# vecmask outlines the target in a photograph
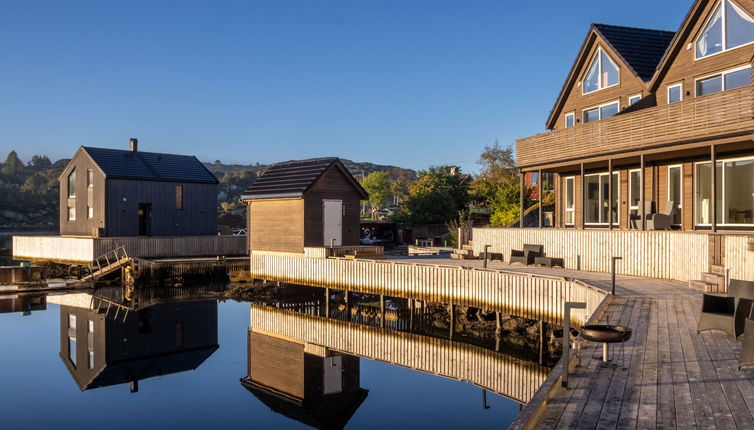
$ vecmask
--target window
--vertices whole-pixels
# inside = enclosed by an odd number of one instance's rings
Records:
[[[613,172],[612,182],[613,200],[612,205],[609,204],[610,185],[608,182],[609,173],[604,173],[585,175],[585,197],[584,201],[585,207],[585,220],[586,224],[608,224],[611,209],[613,213],[613,225],[618,225],[619,189],[619,176],[618,172]]]
[[[754,226],[754,158],[741,158],[737,159],[721,160],[716,163],[717,180],[716,193],[716,202],[717,210],[716,223],[725,226]],[[712,217],[711,190],[712,175],[710,162],[696,163],[695,200],[695,221],[697,225],[710,225]]]
[[[575,124],[575,115],[573,112],[565,115],[565,126],[566,128],[573,127]]]
[[[94,351],[90,350],[88,352],[88,369],[94,369]]]
[[[590,109],[584,110],[583,117],[583,122],[587,123],[609,118],[617,114],[619,110],[619,103],[616,101]]]
[[[90,334],[94,333],[94,321],[90,320],[88,320],[88,333]]]
[[[674,85],[668,86],[667,93],[667,102],[668,104],[682,101],[682,84],[680,83]]]
[[[638,95],[631,96],[628,98],[628,102],[629,106],[630,106],[636,103],[640,100],[641,100],[641,94],[636,94]]]
[[[566,177],[565,180],[564,200],[565,204],[565,225],[573,226],[575,222],[575,177]]]
[[[533,186],[538,185],[538,180],[539,180],[538,176],[538,172],[531,172],[530,175],[530,184]]]
[[[69,314],[68,323],[68,328],[71,329],[75,330],[76,328],[76,315]]]
[[[68,221],[75,221],[76,219],[76,211],[75,206],[68,206],[68,211],[67,209],[68,217]]]
[[[729,0],[722,0],[713,13],[696,42],[695,57],[699,59],[754,42],[754,19]]]
[[[94,217],[94,208],[91,206],[87,206],[87,215],[88,219],[93,219]]]
[[[629,170],[629,210],[630,218],[634,220],[640,219],[641,183],[641,169]]]
[[[668,166],[668,195],[667,200],[672,202],[674,209],[672,214],[671,223],[674,225],[681,225],[682,219],[682,165]]]
[[[69,360],[74,367],[78,366],[77,365],[77,340],[75,336],[68,336],[68,354]]]
[[[748,66],[743,68],[728,71],[715,75],[696,80],[696,96],[702,96],[718,92],[737,88],[751,84],[751,68]]]
[[[184,206],[183,199],[183,186],[179,185],[178,184],[175,188],[175,202],[176,210],[183,210]]]
[[[87,188],[93,188],[94,184],[94,180],[93,169],[88,169],[87,172]]]
[[[617,85],[619,81],[619,70],[617,66],[601,48],[598,48],[597,53],[591,63],[583,82],[582,88],[583,94],[586,94],[613,86]]]
[[[76,171],[74,168],[68,176],[67,180],[68,194],[68,198],[76,198]]]

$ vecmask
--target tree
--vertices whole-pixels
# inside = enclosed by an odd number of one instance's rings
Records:
[[[14,176],[21,172],[23,170],[24,166],[22,162],[17,155],[16,151],[11,151],[8,155],[4,164],[1,170],[3,174]]]
[[[395,220],[400,224],[406,226],[413,226],[425,224],[446,223],[458,216],[459,211],[465,209],[469,200],[468,187],[468,175],[461,174],[459,169],[454,166],[442,166],[438,167],[431,167],[425,171],[420,171],[417,181],[410,185],[408,195],[405,201],[401,203],[399,210],[395,216]]]
[[[391,185],[388,173],[383,171],[376,171],[367,175],[361,182],[362,187],[366,190],[369,195],[368,202],[370,205],[372,213],[372,219],[376,218],[376,214],[379,209],[386,204],[391,194]]]
[[[497,140],[492,146],[486,146],[477,163],[481,166],[481,171],[479,175],[473,182],[471,186],[472,197],[474,201],[483,206],[489,206],[496,197],[498,189],[517,185],[517,171],[515,161],[511,147],[503,148]]]
[[[49,168],[53,165],[50,160],[47,156],[43,155],[34,155],[30,161],[29,166],[36,170],[40,170]]]

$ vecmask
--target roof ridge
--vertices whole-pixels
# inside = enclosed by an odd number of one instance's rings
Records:
[[[675,34],[677,31],[664,30],[651,28],[631,26],[620,25],[600,23],[592,23],[592,26],[602,26],[607,27],[620,28],[636,30],[649,31],[666,33]]]

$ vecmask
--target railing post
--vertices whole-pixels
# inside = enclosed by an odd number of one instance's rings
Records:
[[[483,268],[487,268],[488,264],[488,249],[489,249],[491,245],[485,244],[484,247],[484,253]]]
[[[609,159],[608,162],[608,202],[609,200],[608,206],[609,218],[608,216],[609,224],[609,230],[613,230],[613,198],[614,192],[612,184],[613,176],[613,166],[612,159]]]
[[[543,229],[543,189],[542,184],[543,180],[542,175],[542,171],[541,168],[538,172],[538,189],[539,209],[538,213],[539,223],[539,229]]]
[[[562,378],[561,383],[564,388],[568,389],[568,379],[570,356],[570,321],[571,309],[586,309],[586,303],[582,302],[565,302],[564,307],[563,349],[562,360]]]
[[[645,163],[644,154],[641,154],[640,157],[640,211],[641,220],[640,218],[641,226],[641,230],[644,231],[646,230],[646,212],[645,189]]]
[[[711,214],[711,231],[716,233],[717,227],[717,210],[718,212],[717,203],[717,194],[716,190],[717,186],[716,151],[716,145],[712,144],[710,147],[711,169]]]
[[[616,261],[618,260],[622,260],[622,257],[618,257],[614,256],[611,259],[611,270],[612,276],[611,280],[612,290],[612,295],[615,296],[616,278]]]
[[[520,191],[519,200],[520,209],[519,224],[519,228],[524,228],[524,173],[519,171],[519,178],[520,186],[519,193]]]

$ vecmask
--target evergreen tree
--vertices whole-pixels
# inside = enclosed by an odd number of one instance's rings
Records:
[[[22,162],[15,151],[11,151],[8,155],[4,164],[3,165],[1,172],[6,175],[13,176],[17,175],[23,170],[24,166]]]

